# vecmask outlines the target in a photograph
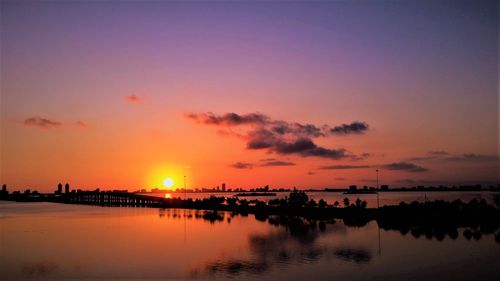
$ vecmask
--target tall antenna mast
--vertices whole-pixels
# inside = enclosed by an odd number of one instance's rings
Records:
[[[186,175],[184,175],[184,200],[186,200]]]
[[[377,210],[379,207],[379,178],[378,174],[379,170],[377,168],[376,171],[376,176],[377,192],[376,190],[377,194]]]

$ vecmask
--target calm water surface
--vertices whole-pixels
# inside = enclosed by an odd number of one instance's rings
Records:
[[[245,217],[223,213],[208,215],[201,211],[136,208],[114,208],[44,203],[22,203],[0,202],[0,280],[179,280],[183,279],[236,280],[500,280],[500,244],[496,242],[492,234],[485,234],[468,240],[462,234],[464,229],[458,229],[459,236],[453,239],[447,236],[439,242],[435,237],[422,235],[418,239],[410,233],[404,235],[397,231],[386,231],[378,228],[377,223],[373,221],[362,227],[347,227],[341,220],[331,221],[324,224],[278,224],[275,220],[259,221],[252,215]]]

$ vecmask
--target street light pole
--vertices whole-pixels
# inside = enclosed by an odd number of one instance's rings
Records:
[[[379,178],[378,174],[379,170],[377,168],[376,171],[376,175],[377,191],[377,210],[379,207]]]

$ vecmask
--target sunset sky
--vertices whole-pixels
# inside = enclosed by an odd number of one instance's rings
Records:
[[[69,182],[74,188],[129,189],[160,187],[166,177],[174,179],[174,187],[182,187],[182,178],[186,174],[188,188],[217,186],[224,182],[229,187],[287,187],[308,188],[345,187],[351,184],[375,186],[376,169],[380,170],[380,183],[398,186],[441,184],[500,183],[498,156],[499,7],[497,1],[403,1],[241,2],[93,1],[61,2],[1,1],[1,26],[1,151],[0,182],[14,189],[32,188],[51,192],[59,182]]]

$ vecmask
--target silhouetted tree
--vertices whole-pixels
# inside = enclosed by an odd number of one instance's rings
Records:
[[[341,204],[337,201],[335,201],[333,205],[335,207],[337,207]]]
[[[358,197],[355,201],[355,206],[359,208],[361,207],[361,201]]]
[[[325,208],[327,205],[326,201],[322,199],[320,199],[318,204],[319,208]]]
[[[493,201],[495,205],[497,208],[500,207],[500,193],[496,193],[498,194],[494,194],[493,197]]]
[[[237,205],[238,198],[227,198],[226,201],[229,207],[233,208],[234,207]]]
[[[345,197],[343,200],[344,205],[345,207],[349,207],[350,203],[350,202],[349,198]]]
[[[310,199],[307,203],[307,206],[313,208],[317,207],[317,205],[318,205],[314,199]]]
[[[361,208],[363,208],[363,209],[367,207],[367,201],[363,200],[361,203]]]
[[[308,198],[307,194],[303,191],[299,191],[295,190],[290,193],[289,202],[291,206],[294,206],[299,207],[303,206],[308,202]]]

